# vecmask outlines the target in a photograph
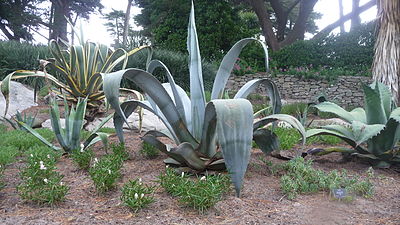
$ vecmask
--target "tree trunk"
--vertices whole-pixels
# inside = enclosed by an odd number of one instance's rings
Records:
[[[123,44],[122,42],[123,47],[126,47],[127,43],[127,39],[129,28],[130,13],[131,9],[132,3],[133,0],[128,0],[128,5],[126,10],[124,22],[123,39]]]
[[[375,46],[375,52],[372,70],[373,79],[383,83],[389,87],[392,93],[394,99],[398,104],[400,99],[399,92],[400,60],[400,2],[393,0],[378,0],[379,9],[378,14],[379,30]]]
[[[64,39],[62,40],[68,41],[67,32],[67,21],[65,17],[69,17],[68,16],[70,12],[69,4],[69,0],[53,0],[51,4],[54,4],[54,11],[52,28],[52,32],[50,38],[50,39],[54,39],[56,40],[59,38]]]
[[[351,30],[353,30],[353,29],[361,24],[360,14],[359,9],[359,4],[360,0],[352,0],[352,11],[354,14],[354,15],[351,19]]]
[[[247,0],[249,4],[250,4],[257,16],[262,30],[262,32],[265,38],[267,43],[272,50],[275,51],[279,50],[280,48],[278,41],[273,31],[272,27],[273,27],[271,22],[269,18],[270,16],[266,9],[266,8],[265,4],[263,0]]]
[[[339,20],[343,20],[343,4],[342,0],[339,0],[339,13],[340,17],[339,15]],[[343,33],[345,32],[344,23],[340,24],[340,32]]]

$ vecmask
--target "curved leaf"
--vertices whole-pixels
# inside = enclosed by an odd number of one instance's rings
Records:
[[[272,110],[273,114],[276,114],[280,112],[281,108],[282,105],[280,96],[279,91],[275,83],[268,79],[264,78],[262,79],[258,79],[252,80],[248,82],[241,88],[239,90],[234,97],[235,99],[238,98],[245,98],[259,87],[259,85],[263,85],[265,87],[267,94],[269,98],[272,103]]]
[[[268,69],[268,53],[267,46],[262,42],[256,39],[252,38],[245,38],[235,43],[235,44],[228,52],[224,57],[217,72],[214,82],[211,97],[211,99],[218,99],[222,98],[226,84],[231,73],[235,63],[242,49],[250,42],[255,41],[261,44],[263,48],[265,56],[265,63],[267,71]]]
[[[122,77],[125,77],[133,82],[137,85],[148,95],[155,101],[176,135],[179,141],[178,143],[188,142],[197,147],[198,143],[193,137],[187,129],[183,120],[179,116],[179,114],[172,100],[159,81],[152,75],[145,71],[137,69],[128,69],[103,75],[103,89],[109,103],[115,110],[117,115],[120,116],[126,124],[127,122],[126,118],[119,104],[119,87]]]
[[[279,140],[277,136],[273,132],[268,129],[264,128],[260,129],[257,129],[255,132],[254,130],[253,139],[261,150],[266,154],[268,154],[275,150],[279,150]]]
[[[215,112],[217,120],[216,119],[216,124],[218,143],[220,144],[226,166],[229,172],[236,191],[237,196],[239,196],[245,172],[246,172],[249,161],[253,132],[252,131],[253,112],[251,103],[245,99],[230,99],[226,100],[213,100],[207,104],[206,110],[206,114]]]
[[[319,111],[324,112],[332,113],[338,116],[342,119],[349,123],[353,123],[351,122],[355,120],[361,121],[362,118],[354,117],[353,114],[350,113],[341,107],[334,103],[328,102],[323,102],[319,104],[314,106],[315,107],[319,110]],[[358,111],[357,111],[355,112],[360,112]]]
[[[253,124],[253,130],[256,131],[257,129],[262,127],[270,123],[274,122],[278,120],[286,122],[290,124],[293,128],[297,129],[302,136],[303,145],[304,143],[305,145],[306,137],[306,133],[305,129],[299,121],[294,117],[289,115],[283,114],[275,114],[268,116],[267,116]]]
[[[380,96],[379,86],[377,85],[375,86],[375,90],[370,87],[366,85],[363,85],[364,95],[365,99],[364,104],[366,115],[367,120],[367,124],[386,124],[387,120],[386,114],[384,109],[383,106]]]

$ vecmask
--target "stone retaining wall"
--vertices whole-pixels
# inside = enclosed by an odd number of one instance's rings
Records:
[[[343,106],[361,106],[363,103],[363,92],[361,86],[362,83],[370,83],[372,78],[366,77],[344,76],[339,76],[337,80],[330,84],[327,80],[303,79],[299,77],[290,75],[279,75],[275,77],[260,73],[261,74],[254,74],[242,76],[231,76],[227,85],[227,89],[231,91],[236,91],[248,81],[257,78],[269,78],[274,81],[277,85],[281,95],[281,98],[290,102],[306,102],[313,101],[315,97],[325,91],[329,98]],[[262,94],[265,93],[265,88],[261,87],[257,92]]]

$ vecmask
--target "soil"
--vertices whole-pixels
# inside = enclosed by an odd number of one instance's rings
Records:
[[[352,202],[333,200],[329,193],[323,192],[307,195],[300,195],[294,200],[288,200],[280,190],[279,177],[272,175],[267,165],[259,159],[264,158],[275,163],[281,163],[285,161],[264,155],[259,149],[252,149],[251,160],[245,178],[241,198],[236,198],[233,190],[212,208],[203,214],[179,204],[177,199],[166,193],[162,188],[158,188],[155,194],[156,201],[147,208],[134,213],[122,204],[119,198],[121,193],[120,189],[124,183],[131,179],[142,178],[144,183],[156,184],[157,176],[164,171],[165,166],[162,160],[167,157],[162,155],[150,160],[144,158],[139,152],[141,145],[140,134],[133,132],[125,133],[127,142],[126,147],[132,157],[124,163],[122,171],[123,177],[118,182],[117,188],[102,195],[98,195],[88,174],[78,169],[68,156],[63,156],[57,164],[59,172],[64,175],[63,181],[69,185],[70,189],[65,201],[54,206],[48,206],[38,205],[21,200],[16,190],[16,186],[20,183],[19,170],[24,164],[20,161],[8,166],[5,171],[4,181],[8,184],[0,193],[0,224],[173,224],[319,224],[400,224],[400,173],[392,169],[375,169],[376,176],[373,180],[376,194],[371,198],[356,197]],[[370,165],[355,161],[344,161],[340,154],[331,154],[323,157],[313,158],[315,167],[327,171],[345,168],[351,176],[366,177],[366,171]],[[96,153],[99,157],[105,154],[100,145],[96,149]],[[296,146],[293,151],[303,151],[302,146]],[[117,138],[113,135],[110,142],[117,142]]]

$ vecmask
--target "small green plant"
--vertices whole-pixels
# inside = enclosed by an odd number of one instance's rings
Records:
[[[101,194],[115,187],[117,179],[121,177],[120,169],[122,166],[122,162],[119,157],[115,157],[115,156],[111,154],[104,157],[99,160],[96,158],[94,158],[93,166],[89,169],[89,173],[97,191]]]
[[[76,150],[72,152],[71,157],[73,161],[78,167],[79,169],[83,170],[87,170],[90,168],[90,164],[92,160],[94,157],[94,153],[92,149],[89,148],[84,150],[83,149],[78,151]]]
[[[373,186],[371,179],[373,176],[369,169],[367,179],[359,179],[348,175],[346,170],[342,170],[341,172],[334,170],[328,173],[321,170],[315,169],[312,166],[312,161],[306,161],[301,156],[279,166],[277,168],[285,174],[281,178],[281,186],[282,192],[286,195],[288,199],[292,199],[296,198],[298,194],[303,194],[314,193],[320,191],[329,191],[334,189],[343,188],[350,194],[360,195],[364,197],[371,197],[373,194]]]
[[[129,154],[126,150],[124,144],[120,143],[122,144],[111,144],[112,154],[116,158],[120,160],[121,162],[125,161],[129,159]]]
[[[157,148],[152,145],[145,142],[142,143],[142,149],[141,147],[140,152],[145,158],[152,159],[156,158],[159,154],[159,150]]]
[[[220,175],[208,175],[191,179],[188,175],[183,172],[179,175],[171,168],[167,168],[165,173],[160,175],[159,178],[160,185],[170,194],[179,198],[179,202],[195,209],[202,213],[214,205],[221,200],[223,194],[229,191],[230,187],[230,181],[228,176],[219,174]]]
[[[25,131],[27,131],[24,127],[19,124],[18,122],[22,122],[24,123],[31,128],[35,125],[34,124],[37,113],[34,115],[33,116],[29,114],[29,115],[25,113],[22,115],[18,110],[14,118],[9,119],[5,117],[3,117],[3,120],[10,124],[14,129],[19,129]]]
[[[27,164],[26,168],[22,169],[21,174],[22,183],[17,187],[18,192],[22,199],[32,201],[41,204],[48,204],[52,205],[57,202],[64,200],[65,196],[69,190],[69,187],[65,185],[62,181],[63,176],[58,173],[55,166],[56,160],[52,155],[48,154],[44,157],[43,156],[44,153],[39,150],[41,149],[32,149],[27,158]]]
[[[83,125],[87,104],[87,99],[83,99],[83,100],[79,98],[75,109],[71,106],[71,112],[68,105],[67,100],[64,99],[64,109],[65,125],[65,129],[61,128],[60,118],[60,114],[58,104],[54,98],[52,101],[50,110],[52,129],[56,136],[57,140],[61,147],[56,146],[47,140],[37,132],[22,122],[17,122],[22,126],[38,139],[46,145],[55,150],[59,150],[61,149],[68,153],[72,151],[77,150],[85,149],[89,147],[99,141],[102,141],[107,148],[107,140],[108,134],[97,132],[112,116],[112,114],[103,120],[85,139],[81,144],[81,136],[86,136],[82,133],[83,129]]]
[[[332,145],[336,145],[343,142],[340,138],[333,136],[315,136],[308,138],[306,142],[308,144],[321,144]]]
[[[131,180],[123,186],[122,190],[121,201],[133,211],[136,213],[139,210],[146,207],[155,201],[153,194],[156,188],[155,186],[150,186],[142,183],[142,181],[139,177],[139,179]]]

